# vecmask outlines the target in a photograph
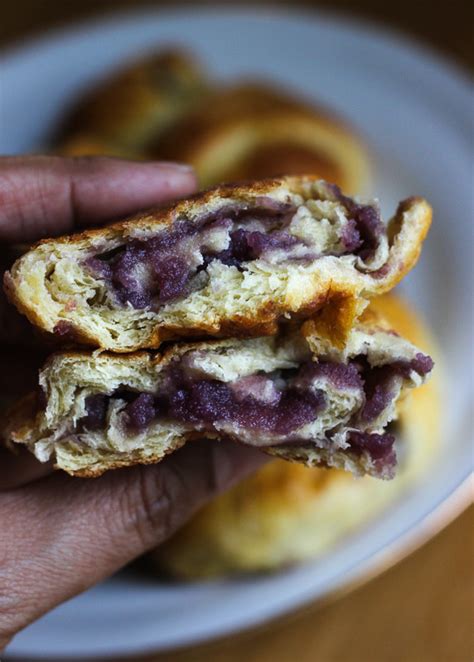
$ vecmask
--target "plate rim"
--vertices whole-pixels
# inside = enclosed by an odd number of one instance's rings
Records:
[[[359,563],[364,569],[341,587],[337,587],[316,598],[310,595],[292,600],[290,604],[281,605],[269,615],[265,613],[256,621],[255,626],[241,625],[235,629],[222,627],[218,634],[209,632],[199,636],[194,635],[182,643],[159,648],[160,653],[190,646],[193,642],[198,645],[246,630],[251,631],[290,612],[308,605],[307,603],[322,604],[349,592],[388,569],[424,544],[452,521],[470,504],[472,468],[468,468],[464,476],[435,502],[432,508],[400,535]],[[394,47],[406,47],[414,58],[428,60],[441,69],[440,74],[452,75],[469,96],[470,87],[467,73],[462,66],[441,54],[430,45],[418,42],[410,36],[396,29],[388,28],[376,21],[362,19],[349,14],[319,9],[315,11],[274,7],[261,7],[254,9],[247,7],[226,7],[221,8],[201,7],[193,11],[193,16],[198,15],[256,17],[271,16],[282,21],[288,18],[327,22],[333,26],[354,28],[361,33],[371,30],[380,41],[389,42]],[[98,16],[90,16],[70,24],[51,28],[40,34],[30,36],[21,43],[10,45],[0,52],[0,63],[24,55],[33,49],[84,31],[92,26],[107,25],[110,30],[132,17],[136,20],[147,17],[174,18],[185,17],[190,14],[188,7],[157,9],[129,9],[117,12],[112,10]],[[126,652],[121,647],[119,655],[157,653],[156,648],[134,646]],[[20,648],[18,652],[8,653],[10,660],[22,655]],[[101,659],[117,657],[117,653],[101,654]],[[58,653],[53,655],[48,655],[48,659],[66,658]],[[68,656],[69,660],[78,660],[80,656]],[[33,659],[46,659],[45,656],[37,656]]]
[[[61,653],[34,655],[28,652],[9,653],[11,643],[7,648],[5,662],[12,660],[25,661],[25,655],[28,655],[28,660],[42,662],[60,660],[64,662],[77,662],[88,659],[109,660],[127,659],[132,655],[146,656],[156,654],[162,655],[194,646],[204,646],[211,643],[217,645],[227,637],[235,637],[245,634],[249,636],[263,628],[273,625],[291,613],[296,615],[300,611],[310,607],[320,608],[348,595],[389,570],[426,544],[464,512],[473,503],[474,477],[470,470],[463,481],[445,498],[440,500],[433,509],[403,534],[370,557],[370,567],[343,585],[335,588],[316,598],[309,595],[292,605],[281,607],[270,616],[265,616],[251,625],[245,625],[236,629],[224,628],[216,635],[208,634],[200,636],[193,635],[189,640],[166,647],[159,648],[146,646],[142,647],[135,646],[126,652],[119,650],[92,656],[87,654],[65,656]],[[412,532],[417,525],[421,526],[420,532]]]
[[[193,18],[197,15],[230,15],[243,16],[299,19],[319,22],[323,21],[348,28],[356,27],[358,31],[370,31],[382,40],[396,42],[406,45],[412,52],[427,58],[446,71],[448,70],[467,86],[467,90],[473,87],[468,67],[451,54],[440,50],[422,37],[417,37],[396,26],[386,24],[381,20],[371,17],[360,16],[350,11],[334,10],[318,7],[310,9],[304,7],[274,6],[270,5],[257,7],[228,5],[221,7],[203,5],[193,10]],[[140,8],[109,9],[98,13],[92,13],[77,20],[69,21],[26,35],[24,39],[20,37],[0,49],[0,60],[18,56],[24,51],[59,38],[81,32],[88,28],[123,23],[131,18],[137,20],[146,16],[168,18],[189,17],[189,6],[183,5],[174,8],[169,6],[158,8],[144,5]]]

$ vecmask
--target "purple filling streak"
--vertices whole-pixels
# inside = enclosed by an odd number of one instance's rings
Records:
[[[170,420],[186,424],[202,432],[212,432],[227,424],[255,433],[288,437],[283,441],[267,441],[268,444],[293,444],[301,427],[314,421],[326,406],[326,397],[322,388],[316,388],[315,379],[326,379],[338,390],[359,389],[364,392],[365,404],[361,412],[354,417],[354,426],[362,425],[363,431],[352,431],[348,436],[349,452],[359,455],[363,452],[369,453],[377,472],[392,476],[396,461],[393,435],[386,433],[379,434],[363,430],[377,419],[393,399],[396,380],[409,377],[412,370],[423,376],[433,368],[433,361],[427,356],[419,352],[411,361],[401,360],[378,367],[371,367],[364,356],[355,357],[349,364],[331,362],[305,363],[297,369],[279,371],[277,377],[261,373],[241,378],[231,383],[224,383],[216,380],[204,379],[189,369],[189,354],[169,364],[162,375],[163,379],[162,387],[157,394],[135,392],[122,388],[109,396],[100,394],[89,396],[86,401],[87,414],[79,423],[79,431],[103,429],[106,425],[109,400],[119,398],[125,401],[124,426],[131,433],[144,432],[153,420]]]
[[[125,409],[128,419],[128,424],[131,429],[142,432],[156,418],[158,411],[154,396],[149,393],[140,393],[137,398],[127,405]]]
[[[357,223],[354,218],[350,218],[344,227],[342,233],[341,240],[343,245],[345,249],[348,253],[352,253],[356,251],[360,247],[362,242],[360,234],[357,228]]]
[[[394,448],[395,440],[395,436],[387,433],[381,434],[361,432],[351,432],[348,437],[351,452],[359,455],[364,452],[368,453],[375,467],[377,474],[382,474],[388,477],[393,477],[395,473],[395,469],[397,462],[396,453]]]
[[[403,377],[408,378],[412,370],[416,372],[421,376],[424,376],[433,370],[434,363],[431,357],[420,352],[416,354],[415,358],[410,361],[403,361],[395,362],[391,365],[398,374]]]
[[[231,423],[250,430],[276,434],[287,434],[293,430],[315,419],[324,406],[325,398],[321,392],[300,394],[287,379],[284,388],[277,389],[272,379],[265,375],[254,375],[245,377],[228,384],[215,380],[191,379],[180,366],[171,364],[168,371],[166,386],[166,403],[162,401],[167,413],[167,417],[196,425],[201,429],[212,431],[216,423]]]
[[[249,396],[240,400],[227,384],[213,380],[195,382],[189,389],[178,389],[169,399],[168,415],[172,418],[199,425],[211,431],[216,423],[231,423],[250,430],[271,433],[279,435],[286,434],[316,419],[319,411],[324,407],[325,399],[322,392],[308,392],[303,395],[290,388],[282,392],[280,398],[272,403],[266,403]]]
[[[228,266],[233,266],[241,270],[245,269],[245,263],[264,257],[268,253],[278,250],[289,251],[296,246],[307,246],[304,242],[284,230],[297,210],[292,204],[278,201],[266,196],[261,196],[248,203],[230,203],[213,212],[205,213],[195,223],[183,218],[178,218],[169,229],[164,230],[154,237],[146,240],[133,239],[123,246],[106,253],[90,257],[85,263],[92,272],[105,280],[122,305],[128,304],[137,309],[147,309],[163,305],[189,295],[192,290],[196,274],[206,269],[212,260],[217,260]],[[376,208],[366,205],[360,205],[341,193],[337,186],[328,185],[330,191],[346,208],[350,217],[341,237],[344,253],[354,253],[364,259],[372,256],[377,247],[384,228]],[[230,241],[225,250],[214,252],[206,245],[209,241],[209,233],[227,228],[230,234]],[[256,220],[264,224],[265,231],[242,227],[231,230],[234,223],[243,224]],[[308,248],[308,254],[303,259],[318,259]],[[200,253],[202,264],[196,259],[196,253]],[[193,265],[189,251],[193,253]],[[185,246],[190,243],[191,249]]]
[[[382,434],[362,432],[353,432],[349,433],[348,440],[351,448],[354,452],[359,453],[366,451],[370,453],[372,459],[381,459],[390,452],[395,441],[394,435],[388,434]]]
[[[209,212],[201,216],[198,223],[201,227],[211,222],[220,221],[227,219],[234,221],[242,221],[247,218],[258,219],[269,224],[269,229],[274,229],[292,218],[295,211],[295,207],[292,203],[282,202],[266,196],[258,196],[250,202],[244,203],[231,203],[222,207],[218,211]],[[273,227],[271,222],[273,219],[274,222]]]
[[[234,266],[241,268],[242,263],[260,258],[266,252],[279,249],[286,250],[303,243],[301,241],[285,232],[276,231],[269,235],[263,233],[258,231],[250,231],[240,228],[230,234],[230,242],[229,246],[226,250],[209,257],[219,260],[229,266]]]
[[[433,360],[428,356],[418,352],[412,361],[401,360],[385,365],[371,368],[363,358],[360,363],[363,364],[363,377],[365,386],[366,402],[360,416],[362,421],[371,422],[377,419],[393,399],[396,383],[400,378],[409,379],[412,371],[417,372],[420,376],[424,376],[431,371],[434,365]]]
[[[103,429],[106,423],[106,417],[109,400],[108,396],[101,394],[95,394],[87,397],[85,402],[87,415],[80,420],[80,428],[86,430],[91,430],[93,431]]]
[[[363,408],[360,416],[362,421],[369,422],[376,420],[393,399],[394,379],[396,375],[391,365],[364,370],[364,381],[366,398],[366,402]]]
[[[153,265],[155,280],[159,294],[160,303],[166,303],[173,300],[186,290],[186,287],[190,278],[190,270],[185,260],[177,255],[170,254],[155,258]]]
[[[258,197],[252,204],[228,205],[215,212],[204,215],[195,223],[182,219],[176,221],[170,230],[164,231],[154,238],[143,240],[132,240],[126,245],[108,253],[89,258],[85,263],[93,272],[108,282],[122,304],[128,304],[137,309],[145,309],[155,305],[162,305],[189,294],[191,282],[196,273],[206,268],[212,260],[219,260],[229,266],[235,266],[242,270],[242,263],[257,259],[270,250],[290,248],[303,242],[276,228],[282,227],[290,220],[295,210],[294,205],[279,202],[267,197]],[[207,237],[213,228],[217,231],[224,227],[231,227],[234,221],[244,222],[257,219],[266,224],[267,232],[253,231],[240,228],[230,233],[230,242],[227,249],[218,253],[213,253],[206,246]],[[191,266],[182,241],[194,239],[195,249],[201,253],[203,264],[197,267]]]
[[[346,250],[359,256],[364,260],[372,257],[379,244],[379,240],[384,231],[384,226],[381,220],[378,209],[370,205],[362,205],[357,203],[349,197],[343,194],[338,186],[333,184],[328,184],[328,188],[338,201],[344,205],[350,215],[349,223],[345,229],[342,240]]]
[[[129,403],[125,406],[126,420],[126,426],[132,432],[142,432],[156,418],[157,412],[157,408],[154,395],[147,393],[135,393],[131,391],[118,390],[113,396],[108,396],[100,394],[93,395],[86,397],[86,416],[81,419],[80,424],[80,429],[93,431],[103,429],[106,423],[106,418],[109,401],[114,398],[119,398],[124,399]]]

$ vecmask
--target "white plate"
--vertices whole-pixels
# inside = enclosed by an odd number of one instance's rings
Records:
[[[188,585],[159,584],[120,575],[60,607],[18,635],[8,651],[13,655],[57,657],[130,654],[185,645],[248,628],[369,576],[426,537],[461,501],[458,488],[467,481],[472,461],[472,362],[472,331],[466,311],[472,310],[472,271],[473,253],[470,143],[472,138],[470,89],[462,74],[450,65],[408,41],[366,25],[321,14],[295,14],[278,11],[202,10],[190,8],[177,12],[139,12],[114,17],[54,33],[4,54],[1,62],[0,151],[7,154],[40,149],[66,103],[92,81],[130,55],[152,47],[178,42],[196,51],[215,75],[228,79],[249,74],[271,78],[328,104],[347,116],[371,142],[377,164],[375,185],[385,213],[392,211],[397,201],[413,193],[425,195],[435,207],[435,221],[421,261],[405,287],[432,324],[443,348],[447,365],[445,446],[427,480],[365,530],[316,562],[269,577]]]

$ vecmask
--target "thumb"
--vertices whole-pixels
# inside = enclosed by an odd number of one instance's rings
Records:
[[[196,179],[191,167],[174,163],[133,161],[102,157],[63,158],[54,156],[20,156],[16,157],[0,157],[0,242],[23,242],[72,231],[75,227],[100,223],[118,218],[194,192],[196,188]]]
[[[255,469],[265,461],[263,454],[230,442],[195,441],[157,465],[145,467],[139,466],[111,472],[97,479],[77,479],[58,473],[23,488],[0,494],[0,524],[2,531],[0,542],[0,650],[16,632],[58,604],[93,585],[133,559],[166,539],[210,498]]]

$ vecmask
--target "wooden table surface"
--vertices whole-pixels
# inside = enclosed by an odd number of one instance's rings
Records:
[[[313,662],[465,662],[474,659],[474,525],[474,508],[470,508],[448,527],[415,553],[377,578],[352,592],[325,605],[313,605],[297,613],[258,629],[209,644],[176,652],[139,658],[145,662]],[[448,3],[424,0],[388,3],[377,0],[359,0],[356,12],[351,0],[327,0],[319,2],[291,3],[351,11],[416,35],[469,68],[474,66],[472,2],[452,0]],[[4,4],[0,11],[0,45],[19,41],[24,37],[65,21],[72,21],[102,10],[138,6],[133,0],[17,0]]]
[[[470,509],[422,548],[382,575],[349,594],[323,606],[315,605],[260,629],[192,649],[140,658],[138,662],[452,662],[468,662],[474,659],[473,567],[474,553],[473,537],[474,525],[474,507]]]

